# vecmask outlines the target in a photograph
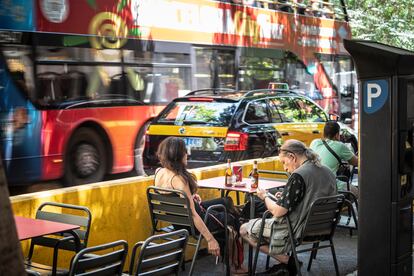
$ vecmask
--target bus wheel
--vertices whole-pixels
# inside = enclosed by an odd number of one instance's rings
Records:
[[[108,161],[105,152],[105,147],[104,143],[98,134],[94,131],[88,128],[80,128],[73,136],[68,145],[68,149],[65,156],[64,184],[67,186],[71,186],[102,181],[106,173]]]
[[[132,171],[131,172],[131,176],[138,176],[147,175],[144,169],[144,165],[143,158],[145,143],[145,134],[148,128],[150,123],[148,122],[143,125],[143,126],[140,130],[137,136],[134,148],[134,167]]]

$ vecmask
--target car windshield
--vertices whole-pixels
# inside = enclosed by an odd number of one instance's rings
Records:
[[[161,116],[158,122],[179,125],[202,125],[225,126],[229,126],[231,118],[236,110],[236,103],[220,102],[196,102],[190,101],[188,102],[173,102]]]

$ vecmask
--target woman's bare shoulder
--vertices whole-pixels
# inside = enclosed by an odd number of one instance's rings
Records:
[[[184,190],[185,183],[182,178],[182,177],[169,170],[165,168],[160,168],[157,172],[155,180],[155,186],[164,188],[175,189]]]

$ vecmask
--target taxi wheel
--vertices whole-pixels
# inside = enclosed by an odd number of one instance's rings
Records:
[[[129,175],[134,176],[138,176],[147,175],[146,171],[144,169],[144,165],[143,158],[145,143],[145,134],[149,126],[150,122],[146,122],[140,130],[137,136],[134,148],[134,167],[132,171],[131,171]]]
[[[250,158],[260,158],[264,157],[265,150],[263,145],[252,145],[249,150],[250,154]]]
[[[102,181],[106,173],[108,162],[105,152],[105,144],[96,131],[92,130],[93,129],[83,127],[76,131],[70,140],[67,151],[65,155],[64,166],[64,174],[63,181],[65,186],[72,186]]]

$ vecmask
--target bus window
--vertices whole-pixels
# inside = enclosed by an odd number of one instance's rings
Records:
[[[239,89],[254,89],[267,88],[270,81],[271,82],[284,82],[284,74],[283,69],[284,63],[283,59],[272,58],[268,57],[264,57],[242,56],[240,60],[239,75]]]
[[[189,92],[191,88],[190,85],[191,79],[190,68],[184,67],[165,67],[167,68],[159,67],[152,68],[144,67],[127,67],[126,71],[131,72],[127,79],[128,93],[135,98],[145,103],[167,103],[180,96],[183,96]],[[135,86],[140,89],[134,89]]]
[[[142,102],[147,103],[167,103],[177,97],[186,95],[191,89],[191,66],[189,54],[173,53],[164,53],[123,50],[124,62],[127,64],[124,69],[127,75],[127,87],[128,95],[133,97]]]
[[[358,93],[357,88],[357,79],[353,64],[351,58],[347,56],[339,55],[317,54],[319,60],[323,66],[325,71],[328,75],[332,81],[337,90],[340,103],[340,114],[341,119],[350,118],[352,117],[353,110],[354,110],[354,100]],[[357,106],[356,102],[355,106]]]
[[[8,68],[13,79],[18,87],[24,91],[28,97],[32,99],[35,96],[33,95],[34,89],[34,82],[32,73],[33,71],[32,64],[30,56],[30,48],[25,46],[3,46],[3,54],[6,60]]]
[[[86,62],[90,62],[121,63],[121,51],[117,49],[106,49],[100,50],[88,48],[74,47],[61,47],[39,46],[36,50],[37,58],[40,63],[47,61],[65,62],[69,61]]]
[[[269,82],[279,82],[288,83],[291,90],[309,96],[309,92],[306,88],[310,83],[314,83],[313,77],[306,69],[302,61],[296,56],[290,52],[286,51],[276,51],[270,52],[264,48],[253,53],[245,50],[240,58],[239,74],[238,83],[240,89],[254,89],[267,88]]]
[[[63,96],[64,94],[68,100],[75,99],[85,98],[86,96],[86,91],[88,84],[87,78],[87,74],[85,72],[72,70],[64,74],[60,77],[60,82]]]
[[[215,87],[216,88],[234,88],[235,78],[235,54],[233,50],[223,50],[207,48],[195,48],[196,67],[195,78],[196,84],[196,88],[199,89]]]
[[[122,82],[122,70],[121,66],[107,66],[99,65],[94,68],[94,72],[90,75],[89,82],[90,83],[87,90],[87,95],[94,99],[98,98],[113,97],[119,95],[124,95],[124,90]]]

